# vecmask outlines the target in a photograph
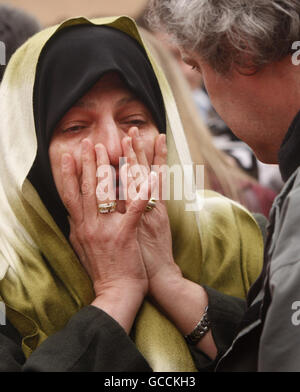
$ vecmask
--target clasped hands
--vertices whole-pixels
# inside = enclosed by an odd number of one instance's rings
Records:
[[[167,151],[165,135],[158,135],[155,142],[153,164],[156,169],[157,175],[150,171],[150,166],[144,150],[143,142],[136,127],[132,127],[126,136],[121,141],[123,153],[126,163],[122,166],[119,174],[123,187],[127,192],[123,211],[120,211],[121,202],[117,201],[119,205],[116,212],[101,215],[98,210],[98,203],[110,201],[104,197],[104,187],[100,185],[103,178],[97,176],[97,170],[103,166],[110,167],[110,161],[105,145],[99,144],[94,147],[88,139],[82,140],[81,172],[76,168],[74,159],[71,154],[63,154],[61,167],[63,182],[63,191],[62,200],[68,210],[70,226],[70,241],[82,264],[88,273],[93,283],[96,297],[96,303],[114,317],[113,311],[109,302],[121,305],[134,317],[144,297],[148,295],[156,300],[160,297],[167,284],[167,279],[181,279],[181,271],[174,261],[172,253],[172,241],[168,215],[165,203],[162,199],[162,192],[163,174],[159,169],[166,165]],[[151,195],[151,190],[156,189],[158,197],[155,208],[149,212],[144,212]],[[137,164],[144,168],[138,173],[144,173],[144,178],[138,181],[132,169]],[[113,183],[106,178],[105,182],[109,188],[113,189]],[[129,328],[132,322],[132,318],[124,324]],[[135,197],[130,197],[135,187]]]

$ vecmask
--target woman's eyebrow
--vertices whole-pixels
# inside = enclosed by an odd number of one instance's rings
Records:
[[[97,105],[97,103],[95,101],[91,100],[79,100],[72,106],[75,107],[76,107],[88,109],[92,109],[96,107]],[[124,97],[123,97],[116,102],[116,106],[118,107],[134,101],[139,101],[137,97],[133,95],[129,95]]]
[[[91,100],[80,100],[76,102],[73,106],[73,107],[77,107],[82,108],[91,109],[96,107],[96,102],[95,102]]]
[[[129,95],[129,96],[124,97],[117,101],[116,106],[118,107],[131,102],[135,101],[139,101],[137,97],[133,95]]]

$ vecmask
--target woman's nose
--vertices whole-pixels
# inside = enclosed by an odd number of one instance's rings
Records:
[[[102,143],[106,147],[111,166],[119,166],[119,159],[123,154],[122,148],[121,141],[124,136],[122,131],[118,128],[115,122],[110,122],[99,126],[95,136],[94,142],[96,146],[97,143]]]

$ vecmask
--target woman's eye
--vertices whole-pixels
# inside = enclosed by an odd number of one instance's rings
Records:
[[[129,123],[134,125],[141,126],[145,124],[146,122],[142,120],[133,120],[129,121]]]
[[[69,127],[62,130],[62,133],[76,133],[80,131],[86,127],[82,125],[75,125],[70,127]]]
[[[130,119],[125,119],[125,120],[121,122],[126,125],[133,126],[141,127],[146,124],[146,120],[134,118],[132,119],[128,118]]]

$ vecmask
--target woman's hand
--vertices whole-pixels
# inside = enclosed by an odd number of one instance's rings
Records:
[[[152,299],[158,304],[160,308],[184,335],[189,334],[194,328],[202,316],[205,308],[208,304],[208,299],[205,290],[199,285],[184,278],[179,267],[175,264],[172,253],[172,241],[169,220],[165,203],[162,197],[162,192],[164,177],[161,173],[157,178],[159,181],[159,195],[156,206],[153,210],[144,213],[138,227],[138,238],[142,253],[149,281],[149,293]],[[150,170],[143,150],[143,146],[139,138],[137,129],[130,129],[129,134],[132,138],[132,144],[123,139],[123,145],[124,155],[128,158],[129,166],[140,165],[147,167],[146,173]],[[165,135],[159,135],[155,143],[154,160],[153,164],[157,172],[163,172],[163,167],[167,162],[167,151]],[[217,350],[210,330],[198,344],[197,347],[213,359],[217,356]],[[135,178],[129,178],[129,182],[134,182]]]
[[[148,279],[137,237],[137,227],[147,204],[149,189],[149,184],[146,180],[139,189],[138,197],[128,207],[126,213],[122,214],[116,211],[111,213],[101,214],[98,210],[98,204],[111,202],[115,199],[113,194],[106,194],[103,184],[103,178],[96,178],[97,167],[104,166],[110,171],[110,163],[105,147],[100,144],[94,147],[87,139],[82,142],[82,164],[81,179],[79,180],[73,157],[69,154],[64,154],[62,158],[62,172],[64,192],[62,198],[70,216],[70,241],[93,282],[96,298],[93,304],[103,309],[118,321],[129,332],[137,311],[148,290]],[[113,189],[112,177],[108,188]],[[98,196],[101,200],[96,199],[96,187]]]
[[[160,292],[165,290],[166,285],[173,280],[182,279],[181,271],[174,261],[172,251],[172,240],[168,214],[164,200],[162,198],[162,188],[164,179],[163,172],[164,167],[167,163],[167,151],[165,135],[159,135],[156,140],[155,146],[153,166],[157,175],[156,193],[157,199],[155,208],[148,212],[145,212],[140,220],[138,228],[138,238],[149,281],[149,295],[156,298],[160,295]],[[136,181],[135,175],[137,170],[133,169],[139,165],[143,166],[143,170],[139,171],[146,177],[150,170],[144,151],[144,147],[139,135],[137,128],[132,128],[129,132],[132,142],[125,137],[122,143],[124,155],[127,159],[129,167],[132,172],[132,177],[128,179],[129,183]],[[142,182],[139,178],[137,182]],[[152,190],[156,187],[152,185]],[[131,203],[130,198],[128,203]]]

